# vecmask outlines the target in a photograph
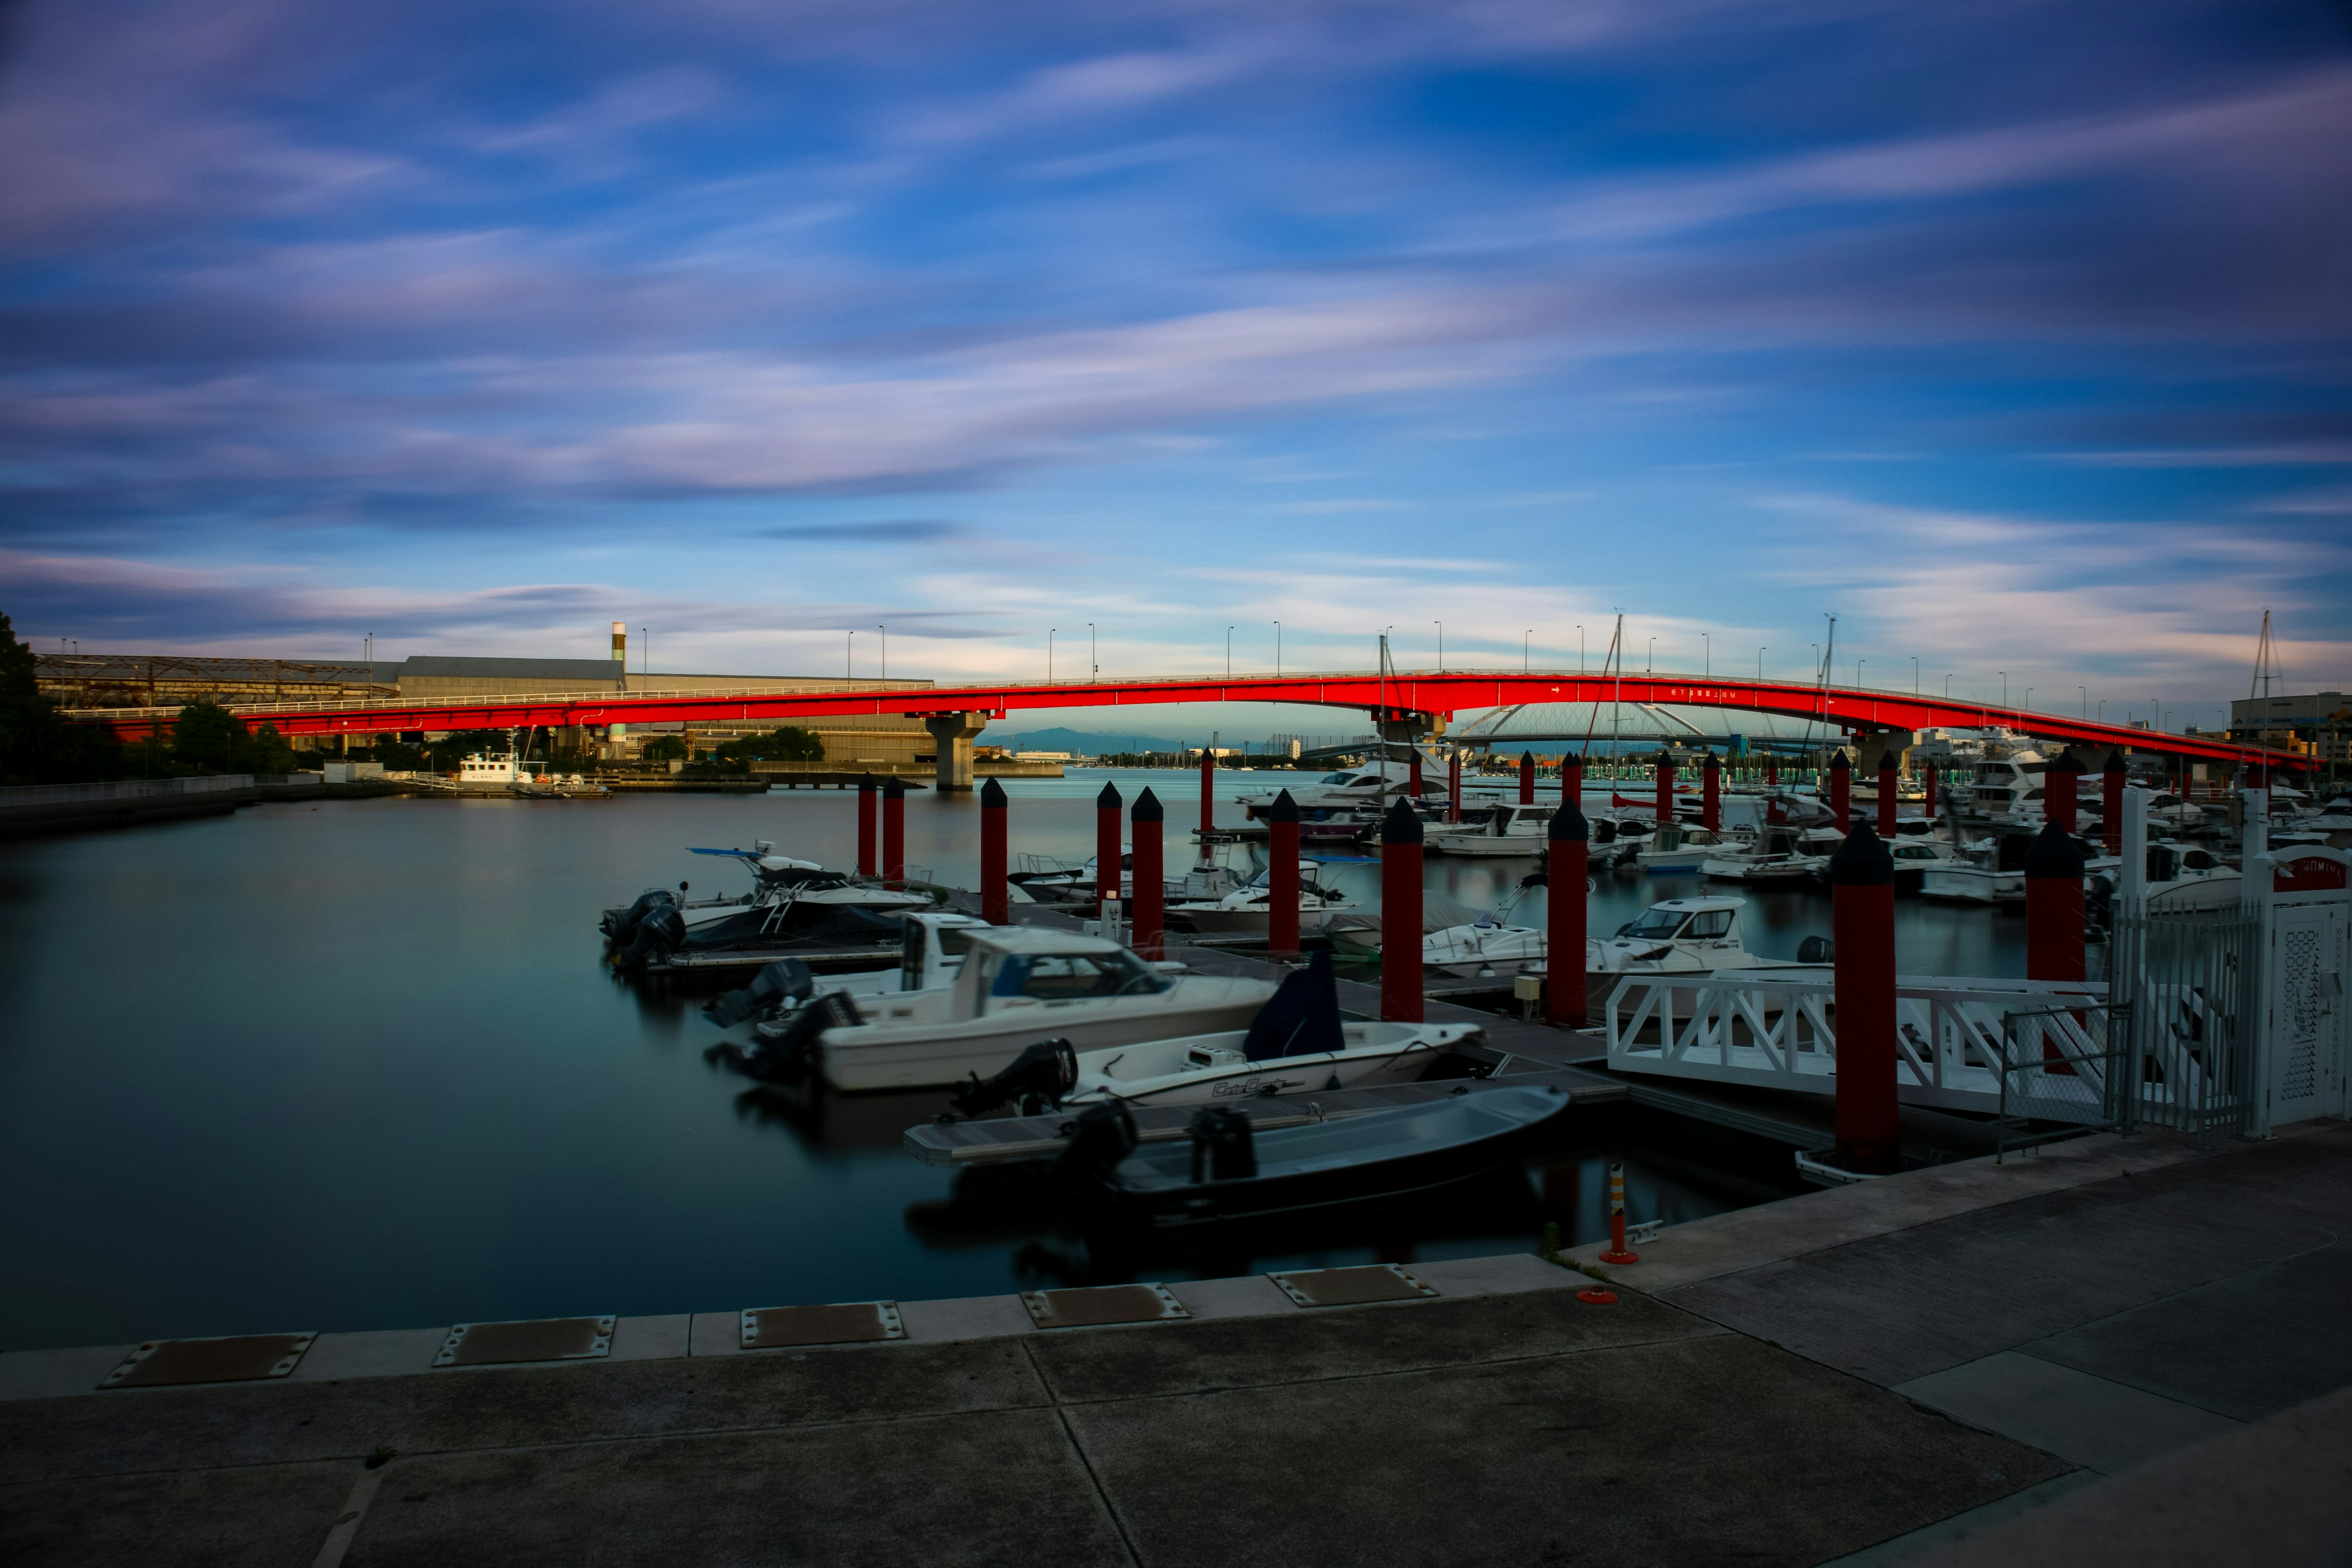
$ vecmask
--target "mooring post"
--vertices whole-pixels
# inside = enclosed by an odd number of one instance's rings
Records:
[[[1830,807],[1832,817],[1832,826],[1842,834],[1850,831],[1852,765],[1844,751],[1841,748],[1833,755],[1830,763]]]
[[[1106,915],[1108,903],[1121,897],[1121,795],[1114,784],[1106,783],[1097,800],[1097,818],[1096,865],[1097,918]]]
[[[1674,823],[1674,793],[1675,775],[1675,764],[1670,752],[1662,748],[1655,760],[1655,809],[1657,825],[1662,828]]]
[[[1214,832],[1214,814],[1213,787],[1215,762],[1212,748],[1204,743],[1202,752],[1200,814],[1200,833],[1202,838],[1201,859],[1205,865],[1209,858],[1206,838]]]
[[[1877,832],[1883,839],[1891,843],[1896,835],[1896,819],[1899,776],[1896,756],[1893,747],[1883,749],[1878,771]]]
[[[1145,787],[1131,810],[1132,889],[1130,897],[1132,947],[1148,959],[1162,957],[1164,935],[1164,809],[1149,785]]]
[[[904,826],[905,788],[902,781],[894,775],[884,784],[881,795],[883,877],[887,887],[899,888],[905,880]]]
[[[1268,809],[1269,839],[1268,952],[1275,956],[1293,956],[1300,951],[1299,921],[1300,903],[1300,811],[1289,792],[1284,788]]]
[[[1537,763],[1530,750],[1525,750],[1520,760],[1518,805],[1532,805],[1536,798]]]
[[[2046,823],[2059,826],[2070,836],[2077,831],[2077,806],[2081,764],[2069,747],[2047,765],[2044,772],[2044,812]]]
[[[869,773],[862,777],[858,785],[857,821],[857,866],[860,876],[871,878],[877,875],[877,780]]]
[[[997,779],[990,777],[982,789],[981,844],[980,859],[982,917],[990,925],[1010,925],[1009,889],[1007,876],[1007,797]]]
[[[1552,817],[1548,829],[1546,970],[1547,1018],[1556,1026],[1581,1030],[1589,1020],[1586,984],[1590,827],[1576,798],[1565,798]]]
[[[1941,807],[1937,771],[1932,763],[1922,764],[1919,772],[1925,794],[1924,815],[1931,821],[1940,815]]]
[[[1408,742],[1409,765],[1408,794],[1411,799],[1417,804],[1423,799],[1424,792],[1423,761],[1418,743]]]
[[[1580,811],[1583,783],[1583,761],[1580,755],[1562,754],[1559,765],[1561,805],[1576,806]]]
[[[1896,985],[1893,862],[1887,847],[1867,823],[1856,824],[1829,863],[1833,900],[1833,991],[1837,1008],[1835,1109],[1838,1164],[1856,1173],[1887,1173],[1898,1169],[1900,1140],[1895,1076]]]
[[[1719,831],[1721,826],[1721,766],[1715,753],[1709,748],[1704,758],[1702,773],[1702,825],[1711,832]]]
[[[1392,804],[1381,824],[1381,1016],[1383,1020],[1419,1023],[1423,1017],[1423,842],[1424,834],[1419,816],[1405,801]]]
[[[2103,771],[2102,837],[2105,851],[2108,855],[2121,855],[2124,838],[2123,805],[2128,773],[2126,762],[2119,749],[2111,749]]]
[[[2047,822],[2030,849],[2024,864],[2028,979],[2080,983],[2085,977],[2084,854],[2073,833],[2054,820]],[[2063,1054],[2045,1032],[2042,1055],[2046,1062],[2062,1062]],[[2057,1066],[2046,1069],[2071,1075],[2072,1066]]]
[[[1446,819],[1451,825],[1462,822],[1462,783],[1463,775],[1462,756],[1458,747],[1449,755],[1448,771],[1448,795]]]
[[[1777,795],[1779,777],[1776,759],[1768,754],[1763,763],[1763,786],[1768,797],[1766,804],[1766,821],[1768,825],[1779,825],[1786,821],[1783,805]]]

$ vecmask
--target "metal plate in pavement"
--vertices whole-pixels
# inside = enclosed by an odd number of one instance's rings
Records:
[[[1038,1328],[1050,1329],[1171,1321],[1190,1318],[1190,1312],[1160,1284],[1131,1284],[1023,1292],[1020,1299]]]
[[[745,1310],[741,1312],[740,1346],[744,1350],[768,1349],[899,1340],[906,1337],[898,1309],[895,1300]]]
[[[1435,1297],[1438,1293],[1393,1263],[1271,1273],[1267,1277],[1297,1304],[1306,1308],[1361,1304]]]
[[[145,1342],[136,1348],[99,1384],[102,1389],[257,1380],[286,1376],[294,1369],[317,1336],[312,1332],[291,1334],[250,1335]]]
[[[602,1357],[608,1353],[616,1318],[602,1316],[458,1324],[453,1327],[433,1365],[437,1367],[530,1363]]]

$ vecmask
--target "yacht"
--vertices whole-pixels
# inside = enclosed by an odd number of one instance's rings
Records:
[[[1956,850],[1947,842],[1908,836],[1900,837],[1888,846],[1893,863],[1894,885],[1898,892],[1921,892],[1926,876],[1934,870],[1951,865],[1957,858]]]
[[[1997,824],[2039,827],[2043,819],[2045,759],[2031,749],[2020,749],[2000,757],[1988,757],[1976,764],[1970,809],[1974,815]]]
[[[1745,948],[1741,920],[1747,900],[1727,896],[1701,896],[1662,900],[1620,929],[1613,938],[1588,942],[1588,976],[1672,973],[1701,974],[1727,969],[1816,967],[1812,964],[1758,958]]]
[[[1259,871],[1248,883],[1222,897],[1170,903],[1164,911],[1168,920],[1175,928],[1204,934],[1233,933],[1265,933],[1269,926],[1270,868]],[[1324,884],[1322,865],[1312,860],[1299,864],[1299,927],[1302,931],[1320,931],[1334,916],[1363,913],[1367,910],[1339,889]]]
[[[1988,838],[1955,847],[1948,858],[1936,864],[1924,866],[1918,890],[1923,898],[1933,900],[1985,904],[2022,903],[2025,894],[2021,859],[2013,868],[2001,868],[1999,839]]]
[[[1401,759],[1372,759],[1359,766],[1337,771],[1312,781],[1286,786],[1305,822],[1367,815],[1374,820],[1398,799],[1406,797],[1411,788],[1411,763]],[[1444,805],[1445,765],[1423,753],[1423,794],[1414,804]],[[1238,795],[1237,799],[1252,820],[1262,819],[1283,791],[1276,790]]]
[[[952,984],[874,999],[870,1010],[844,996],[805,1010],[792,1030],[767,1042],[762,1054],[815,1057],[828,1083],[842,1090],[915,1089],[951,1085],[1000,1072],[1033,1043],[1057,1037],[1084,1051],[1247,1026],[1276,988],[1265,980],[1163,973],[1112,940],[1039,928],[999,928],[974,934]]]
[[[1486,811],[1485,822],[1477,825],[1465,824],[1428,829],[1423,837],[1426,853],[1476,857],[1528,857],[1542,851],[1548,840],[1549,824],[1559,807],[1498,802]]]

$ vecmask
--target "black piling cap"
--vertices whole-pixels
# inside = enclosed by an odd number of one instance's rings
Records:
[[[861,794],[869,794],[875,791],[877,786],[877,782],[873,775],[868,773],[862,776],[858,785]]]
[[[885,799],[902,799],[906,793],[903,782],[898,777],[894,775],[883,785],[882,794]]]
[[[1419,845],[1423,841],[1424,834],[1421,819],[1403,800],[1400,799],[1392,805],[1382,819],[1380,840],[1385,845]]]
[[[1831,770],[1834,772],[1844,772],[1851,771],[1851,763],[1842,748],[1834,753],[1829,764]]]
[[[981,805],[983,809],[1004,809],[1007,805],[1007,797],[997,778],[988,778],[981,793]]]
[[[1883,751],[1878,771],[1882,774],[1899,772],[1899,763],[1895,751],[1891,747]]]
[[[1551,817],[1548,827],[1548,839],[1552,842],[1574,842],[1590,840],[1590,826],[1574,801],[1565,801]]]
[[[1832,886],[1874,887],[1893,885],[1894,873],[1891,853],[1867,822],[1857,823],[1828,864]]]
[[[1535,765],[1536,760],[1533,756],[1531,750],[1524,750],[1520,761],[1523,768],[1531,768]]]
[[[2063,772],[2079,773],[2084,771],[2081,763],[2069,746],[2062,751],[2058,757],[2046,765],[2046,773]]]
[[[2079,883],[2083,876],[2085,858],[2081,847],[2074,837],[2055,823],[2047,823],[2030,848],[2023,865],[2024,876],[2030,879],[2072,879]]]
[[[1710,748],[1704,753],[1703,767],[1706,773],[1719,773],[1720,764],[1718,759]]]
[[[1131,808],[1131,820],[1140,823],[1155,823],[1164,820],[1164,809],[1151,789],[1147,785]]]
[[[1114,784],[1107,783],[1097,796],[1096,804],[1098,809],[1117,810],[1122,805],[1122,797]]]
[[[1655,760],[1654,766],[1661,770],[1670,772],[1674,770],[1675,765],[1672,753],[1663,746]]]
[[[2124,756],[2119,749],[2112,749],[2102,771],[2107,773],[2127,773],[2127,764]]]
[[[1271,822],[1297,823],[1301,819],[1300,811],[1290,793],[1285,788],[1279,792],[1276,799],[1267,811],[1266,819]]]

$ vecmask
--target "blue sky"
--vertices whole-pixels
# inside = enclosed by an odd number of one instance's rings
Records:
[[[1622,606],[1634,668],[1806,669],[1826,611],[1870,680],[1997,692],[2190,710],[2242,694],[2265,605],[2294,688],[2352,681],[2352,9],[2310,2],[1875,5],[1864,0],[1063,5],[809,4],[34,4],[0,19],[0,604],[29,637],[115,649],[322,654],[601,653],[610,619],[652,627],[655,668],[789,673],[874,668],[885,624],[893,675],[1034,677],[1079,667],[1092,621],[1105,673],[1222,670],[1270,668],[1277,619],[1289,668],[1362,668],[1385,626],[1411,664],[1494,665],[1595,660]],[[1229,729],[1346,730],[1297,711]]]

